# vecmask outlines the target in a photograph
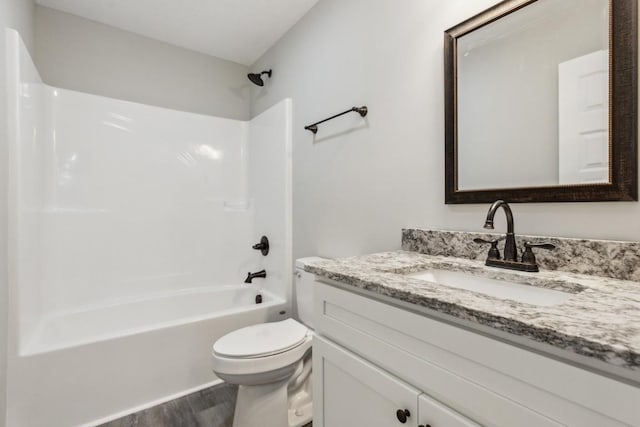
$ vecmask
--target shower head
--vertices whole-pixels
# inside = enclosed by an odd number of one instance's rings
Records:
[[[270,79],[272,74],[272,69],[267,71],[263,71],[260,73],[249,73],[247,76],[250,81],[258,86],[264,86],[264,82],[262,78],[262,74],[267,74],[267,75]]]

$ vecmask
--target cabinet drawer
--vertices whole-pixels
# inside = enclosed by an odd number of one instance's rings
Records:
[[[418,418],[419,426],[426,427],[482,427],[470,420],[447,407],[438,402],[426,395],[423,394],[419,396],[418,411],[419,415]]]

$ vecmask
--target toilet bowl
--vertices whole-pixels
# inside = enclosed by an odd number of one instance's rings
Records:
[[[212,354],[212,367],[215,374],[222,380],[239,386],[235,409],[233,427],[301,427],[312,421],[312,369],[311,348],[313,335],[312,298],[314,276],[303,271],[304,263],[317,258],[304,258],[296,261],[296,273],[294,282],[296,293],[296,306],[299,318],[304,324],[292,319],[249,326],[232,332],[222,337],[214,343]]]

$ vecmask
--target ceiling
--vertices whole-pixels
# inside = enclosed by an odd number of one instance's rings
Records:
[[[251,65],[301,18],[318,0],[118,0],[36,0],[38,4],[72,14],[161,41],[246,65]]]

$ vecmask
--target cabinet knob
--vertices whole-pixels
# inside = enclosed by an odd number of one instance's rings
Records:
[[[396,413],[397,418],[400,423],[406,423],[408,418],[410,417],[410,411],[407,409],[398,409]]]

